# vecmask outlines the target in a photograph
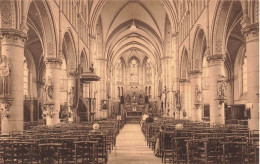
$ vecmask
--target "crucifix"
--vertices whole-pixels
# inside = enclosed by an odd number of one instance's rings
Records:
[[[164,90],[165,91],[161,92],[165,94],[165,109],[167,105],[167,94],[170,92],[166,90],[168,89],[166,87],[165,85]]]

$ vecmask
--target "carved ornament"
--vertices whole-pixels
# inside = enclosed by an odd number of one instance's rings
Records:
[[[259,24],[257,23],[253,23],[255,24],[251,24],[244,27],[241,31],[242,33],[245,37],[247,42],[254,41],[258,41],[259,35],[258,37],[259,31]]]
[[[188,72],[190,77],[193,78],[198,76],[202,74],[203,73],[199,70],[192,70]]]
[[[46,68],[55,69],[60,69],[62,62],[63,61],[59,58],[52,57],[49,57],[45,58],[45,60]]]
[[[221,64],[224,63],[225,59],[226,59],[226,55],[220,54],[214,54],[216,55],[211,55],[207,56],[206,60],[207,60],[209,64],[213,65],[217,64]]]
[[[17,46],[24,47],[25,43],[27,39],[27,34],[26,34],[23,32],[19,30],[11,29],[2,29],[4,28],[0,29],[0,35],[1,43],[2,45],[9,44]]]

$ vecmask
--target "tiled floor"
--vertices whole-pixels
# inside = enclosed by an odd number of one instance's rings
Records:
[[[117,142],[116,146],[109,155],[108,164],[161,164],[161,159],[154,156],[153,151],[147,147],[144,136],[142,132],[141,133],[141,128],[139,124],[126,124],[117,137]]]

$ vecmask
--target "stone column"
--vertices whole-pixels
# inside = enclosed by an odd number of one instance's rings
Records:
[[[250,107],[251,117],[248,121],[248,127],[252,130],[259,130],[259,30],[258,32],[259,28],[258,22],[254,24],[250,24],[246,26],[243,25],[242,33],[243,33],[246,39],[246,46],[247,66],[247,78],[248,98],[248,103],[253,104]]]
[[[47,57],[45,61],[46,67],[46,78],[45,87],[47,82],[48,84],[48,80],[50,81],[53,88],[52,94],[52,98],[48,100],[44,103],[46,108],[46,125],[54,125],[58,123],[60,123],[59,115],[60,107],[60,72],[61,68],[62,60],[57,58],[51,57]]]
[[[34,111],[35,113],[34,104],[34,99],[32,99],[34,98],[30,99],[30,120],[31,122],[34,121]]]
[[[79,93],[75,93],[80,91],[77,91],[76,80],[77,80],[77,76],[75,72],[70,72],[67,74],[68,78],[68,106],[70,114],[69,121],[70,122],[74,122],[77,115],[75,114],[77,113],[75,107],[77,102],[77,98],[79,98],[75,95]]]
[[[26,39],[26,34],[22,32],[17,30],[13,30],[9,29],[5,31],[5,30],[1,29],[1,41],[2,59],[6,58],[6,61],[9,66],[10,70],[6,80],[7,87],[5,87],[8,91],[1,95],[1,99],[5,100],[10,99],[9,113],[9,117],[4,116],[1,122],[1,131],[7,133],[11,131],[19,131],[23,130],[24,120],[24,109],[23,105],[24,97],[23,88],[24,90],[23,84],[24,78],[23,74],[24,54],[24,46]]]
[[[218,81],[220,76],[224,76],[224,67],[225,55],[219,54],[215,55],[211,55],[207,56],[208,65],[209,73],[209,98],[208,96],[210,107],[210,124],[224,124],[225,122],[224,103],[220,103],[218,100]]]
[[[202,115],[201,98],[201,74],[200,70],[191,70],[193,71],[189,71],[190,78],[191,84],[191,100],[192,104],[191,111],[191,117],[192,121],[202,121]]]
[[[179,80],[180,84],[180,92],[181,100],[181,104],[180,119],[187,119],[190,113],[189,100],[190,100],[188,96],[189,96],[188,92],[189,86],[189,80],[185,79],[181,79]],[[183,116],[184,113],[186,113],[186,116]]]
[[[178,90],[179,78],[178,80],[179,74],[179,63],[178,46],[178,32],[174,33],[173,32],[172,39],[172,57],[171,59],[172,63],[171,65],[172,71],[174,73],[170,74],[174,77],[172,77],[173,81],[173,90]]]

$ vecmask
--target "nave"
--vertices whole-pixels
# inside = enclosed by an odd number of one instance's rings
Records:
[[[163,163],[257,163],[259,148],[258,136],[259,132],[259,0],[0,0],[0,163],[98,163],[117,162],[122,163],[148,161]],[[135,152],[143,151],[149,159],[141,159]],[[139,126],[132,130],[139,122],[145,138],[141,135]]]
[[[109,156],[108,164],[160,164],[161,162],[160,158],[154,157],[153,152],[147,145],[144,134],[142,133],[141,128],[139,124],[126,124],[120,132],[120,133],[117,137],[117,143],[116,145]]]

